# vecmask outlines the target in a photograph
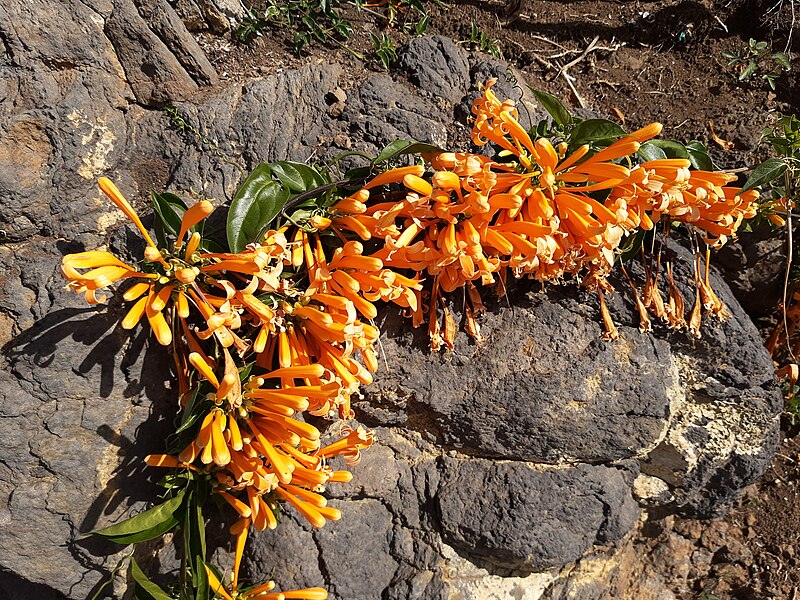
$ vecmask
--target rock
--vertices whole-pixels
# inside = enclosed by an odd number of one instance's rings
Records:
[[[669,486],[664,480],[648,475],[641,474],[633,481],[633,492],[636,499],[643,504],[655,506],[669,504],[673,499]]]
[[[388,75],[380,74],[369,77],[356,93],[349,96],[342,117],[350,126],[350,136],[360,141],[353,146],[357,149],[374,154],[381,148],[396,139],[412,139],[442,146],[447,144],[447,127],[443,124],[448,121],[447,112],[416,95],[412,89],[401,83],[395,81]]]
[[[188,32],[166,0],[135,0],[139,13],[146,22],[151,30],[163,41],[192,79],[200,86],[212,86],[218,83],[217,74],[197,42],[192,35]]]
[[[484,341],[477,346],[465,335],[459,337],[454,353],[430,354],[423,351],[425,332],[408,328],[408,323],[390,313],[378,322],[385,335],[383,349],[392,371],[381,375],[366,392],[366,401],[357,405],[365,420],[374,421],[373,410],[385,409],[407,415],[406,428],[422,429],[446,446],[480,456],[553,463],[566,462],[607,462],[646,454],[665,432],[671,398],[679,394],[677,374],[670,366],[669,345],[653,336],[643,336],[631,329],[617,345],[600,340],[596,310],[588,307],[581,292],[552,287],[547,294],[521,292],[513,295],[513,310],[498,306],[483,317],[480,328]],[[460,322],[460,310],[454,318]]]
[[[151,140],[142,150],[152,159],[166,160],[171,166],[170,184],[178,189],[195,189],[222,201],[232,198],[243,175],[243,169],[253,169],[260,161],[287,160],[304,161],[311,155],[322,136],[331,134],[336,128],[326,114],[326,95],[337,87],[342,71],[338,65],[314,65],[238,85],[233,85],[218,93],[208,95],[202,104],[178,103],[175,107],[190,127],[201,133],[202,138],[188,129],[182,131],[164,130],[168,126],[163,115],[150,112],[137,114],[131,123],[137,138]],[[216,149],[209,152],[211,145]]]
[[[119,560],[122,547],[92,539],[82,540],[80,534],[119,519],[126,512],[153,498],[153,475],[142,468],[149,441],[168,434],[168,422],[159,419],[165,400],[166,362],[158,357],[164,350],[145,343],[143,335],[131,336],[114,327],[120,313],[77,308],[58,280],[56,250],[39,237],[3,253],[0,261],[4,275],[0,281],[3,312],[17,311],[14,337],[3,349],[8,364],[1,374],[0,408],[5,467],[0,475],[0,518],[5,532],[0,541],[0,595],[5,598],[78,598],[88,596]]]
[[[187,99],[197,91],[199,85],[216,83],[216,74],[200,48],[185,28],[175,12],[164,0],[139,0],[138,10],[133,0],[124,0],[116,4],[105,25],[105,31],[114,47],[129,83],[139,102],[146,105],[160,106],[173,101]]]
[[[777,305],[782,301],[783,285],[783,274],[786,263],[786,243],[782,236],[778,236],[766,222],[753,231],[740,234],[738,243],[725,245],[718,254],[717,264],[723,271],[725,279],[740,302],[750,315],[761,316],[772,316]]]
[[[776,389],[772,361],[761,344],[758,332],[723,281],[716,275],[711,277],[712,286],[731,310],[732,316],[721,323],[705,321],[700,339],[690,342],[685,336],[677,337],[673,344],[676,360],[686,399],[675,404],[670,427],[665,437],[642,464],[642,472],[659,477],[670,483],[676,496],[673,506],[679,507],[682,515],[695,518],[710,518],[729,506],[742,490],[763,474],[779,442],[779,415],[782,409],[782,399]],[[676,276],[685,298],[692,298],[694,292],[687,283],[692,281],[692,258],[689,252],[671,240],[667,245],[667,256],[674,257]],[[731,352],[719,352],[727,346]]]
[[[176,12],[190,31],[200,31],[209,28],[212,32],[223,34],[228,32],[243,20],[246,15],[244,5],[236,0],[172,0]]]
[[[398,54],[398,66],[408,72],[412,83],[421,89],[437,97],[442,98],[453,104],[458,103],[467,92],[468,72],[469,68],[465,52],[450,39],[436,35],[414,38],[401,48]]]
[[[617,541],[629,531],[638,517],[638,508],[630,495],[630,477],[614,468],[586,465],[563,469],[538,469],[526,463],[467,459],[444,459],[443,472],[436,498],[443,540],[477,564],[487,563],[496,568],[518,571],[540,571],[578,560],[593,544]]]

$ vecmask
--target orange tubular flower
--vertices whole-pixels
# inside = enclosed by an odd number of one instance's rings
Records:
[[[176,313],[182,319],[188,318],[190,310],[190,298],[197,301],[190,288],[201,271],[203,263],[216,262],[213,255],[204,255],[197,252],[201,241],[199,233],[194,233],[184,242],[187,232],[213,211],[213,207],[208,201],[201,201],[184,212],[179,235],[170,254],[166,249],[158,249],[136,213],[121,193],[109,179],[101,178],[98,185],[109,199],[133,222],[147,243],[141,269],[134,269],[107,252],[93,251],[65,256],[62,263],[62,273],[69,281],[68,288],[85,294],[87,302],[95,303],[106,299],[96,295],[97,290],[127,278],[142,279],[126,291],[123,296],[126,301],[135,302],[121,323],[124,328],[131,329],[146,315],[159,343],[169,345],[172,341],[172,329],[165,315],[166,309],[174,303]]]

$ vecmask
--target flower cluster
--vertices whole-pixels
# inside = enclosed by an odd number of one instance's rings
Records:
[[[332,460],[341,455],[349,465],[358,461],[360,451],[372,444],[372,433],[362,427],[344,427],[343,437],[323,446],[320,431],[303,418],[303,414],[351,419],[350,399],[362,383],[369,383],[377,364],[373,346],[378,336],[377,328],[359,319],[375,316],[375,298],[416,299],[409,291],[420,284],[384,269],[378,259],[363,257],[358,242],[350,242],[335,250],[328,261],[320,241],[299,230],[287,242],[286,231],[272,231],[240,253],[207,252],[196,226],[214,210],[210,202],[202,201],[185,211],[177,240],[168,248],[158,248],[133,209],[110,180],[103,178],[99,186],[139,229],[146,243],[143,260],[135,267],[102,250],[65,256],[61,269],[70,289],[84,294],[90,303],[104,300],[97,292],[121,280],[132,280],[122,299],[133,304],[121,322],[129,330],[146,317],[159,344],[173,346],[180,393],[178,398],[191,439],[174,454],[151,454],[145,460],[151,466],[185,469],[209,482],[211,491],[232,506],[241,518],[231,529],[237,540],[236,559],[228,591],[215,583],[214,571],[207,572],[215,592],[226,598],[325,598],[326,591],[317,589],[268,594],[269,583],[238,594],[238,570],[248,529],[276,528],[279,503],[291,505],[316,528],[341,517],[321,494],[329,482],[349,482],[351,472],[332,468]],[[295,279],[284,277],[284,270],[302,270],[307,283],[303,290]]]
[[[382,172],[336,206],[317,226],[352,232],[364,240],[378,238],[384,242],[373,255],[389,267],[415,272],[415,279],[431,278],[428,319],[432,348],[453,344],[447,306],[440,305],[441,293],[505,280],[506,273],[557,282],[572,276],[600,294],[600,305],[609,338],[617,335],[601,294],[612,289],[607,281],[622,242],[636,230],[651,230],[659,220],[688,223],[700,231],[708,245],[721,246],[745,220],[754,216],[757,192],[728,186],[735,175],[690,169],[689,159],[658,159],[634,165],[631,160],[642,144],[658,135],[662,127],[657,122],[620,138],[595,152],[585,143],[568,153],[568,143],[552,144],[548,138],[534,139],[519,123],[513,100],[499,101],[491,90],[492,80],[473,105],[474,122],[472,137],[476,145],[491,143],[501,149],[496,160],[479,154],[443,152],[426,156],[428,163]],[[644,298],[635,293],[637,302],[674,327],[688,327],[675,285],[670,283],[671,304],[658,303],[658,270],[651,275]],[[725,312],[708,284],[708,278],[697,277],[698,294],[703,296],[702,306],[720,316]],[[371,203],[371,190],[392,184],[401,184],[405,191],[396,200],[384,193]],[[481,308],[478,294],[470,293],[478,301],[466,310],[467,331],[478,331],[472,314]],[[425,321],[420,300],[412,310],[417,325]],[[645,310],[642,328],[650,328]],[[438,312],[444,313],[444,327],[439,324]]]
[[[683,223],[698,231],[708,246],[722,246],[744,220],[755,216],[757,193],[730,186],[734,175],[693,169],[685,158],[636,159],[641,146],[662,132],[658,123],[595,144],[535,137],[521,126],[514,102],[496,98],[490,81],[473,105],[473,142],[498,147],[498,156],[440,151],[422,153],[419,163],[337,182],[307,166],[283,162],[260,166],[259,178],[274,178],[242,207],[232,207],[235,242],[227,252],[201,233],[214,205],[206,201],[179,207],[184,217],[171,225],[175,240],[155,242],[129,203],[108,179],[100,179],[100,188],[131,220],[146,241],[142,260],[131,266],[109,252],[95,250],[65,256],[61,268],[70,288],[91,303],[103,302],[102,290],[120,281],[128,308],[121,325],[130,330],[146,318],[158,343],[173,348],[181,422],[166,453],[147,456],[148,465],[174,469],[193,490],[184,496],[197,503],[210,493],[231,507],[238,519],[231,529],[235,542],[234,564],[228,580],[201,560],[191,559],[192,582],[204,581],[223,599],[318,599],[328,595],[320,588],[273,593],[274,582],[239,588],[239,570],[249,530],[275,529],[283,506],[290,506],[317,528],[342,516],[323,496],[327,484],[351,481],[351,472],[334,467],[339,456],[350,466],[373,441],[373,434],[353,421],[351,399],[378,369],[377,303],[392,302],[405,310],[417,327],[427,321],[432,350],[453,346],[457,328],[445,298],[448,293],[464,288],[464,329],[478,339],[478,316],[484,309],[478,286],[496,285],[504,292],[508,275],[557,283],[571,279],[596,292],[607,339],[619,336],[602,293],[614,290],[608,278],[618,260],[623,242],[662,223],[667,234],[672,223]],[[643,256],[646,277],[640,290],[622,266],[639,312],[642,331],[651,329],[651,314],[673,327],[698,335],[703,311],[724,318],[728,312],[709,285],[709,250],[695,260],[695,304],[688,317],[669,262],[661,269],[661,257]],[[240,227],[254,202],[265,202],[260,211],[285,218],[249,224],[258,233],[241,242]],[[278,195],[258,194],[283,185],[289,188],[281,206],[269,205]],[[317,425],[327,420],[340,435],[327,442]],[[669,287],[665,297],[658,286],[662,270]]]

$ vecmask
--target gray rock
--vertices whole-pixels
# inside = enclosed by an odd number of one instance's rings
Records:
[[[175,12],[164,0],[144,0],[141,12],[132,0],[125,0],[116,4],[105,25],[105,30],[116,51],[128,81],[139,102],[146,105],[160,106],[173,101],[185,99],[193,95],[198,89],[198,83],[216,83],[216,75],[197,44],[190,36]],[[194,80],[192,74],[199,77],[199,81]]]
[[[96,540],[80,540],[81,534],[119,519],[123,514],[154,498],[153,473],[145,473],[142,461],[154,441],[165,435],[170,423],[158,417],[168,406],[145,400],[145,396],[165,402],[166,370],[161,348],[154,348],[140,335],[132,337],[115,327],[118,311],[102,312],[77,306],[76,299],[62,290],[56,269],[58,259],[54,245],[46,248],[41,237],[2,255],[2,298],[4,315],[13,304],[18,325],[9,334],[4,347],[6,361],[0,394],[0,428],[4,442],[0,480],[0,517],[5,533],[0,540],[0,590],[8,590],[9,597],[49,597],[42,592],[43,586],[52,590],[52,597],[86,598],[118,561],[121,547]]]
[[[685,398],[674,403],[672,420],[667,434],[642,465],[642,471],[662,478],[672,484],[676,497],[672,507],[679,507],[682,515],[694,518],[708,518],[727,508],[743,488],[757,480],[765,470],[779,442],[779,416],[783,407],[783,399],[777,388],[772,360],[761,344],[757,330],[723,280],[715,272],[711,279],[712,287],[731,310],[732,316],[721,323],[706,319],[701,329],[702,335],[697,341],[684,335],[675,336],[673,350]],[[692,281],[692,256],[686,249],[671,240],[667,245],[667,257],[675,258],[676,279],[691,311],[694,291],[687,283]]]
[[[466,53],[450,39],[442,36],[435,35],[415,38],[410,41],[399,51],[398,60],[399,67],[408,71],[412,83],[421,89],[433,95],[444,99],[453,104],[458,103],[467,92],[469,66],[466,57]]]
[[[773,316],[775,307],[782,301],[783,287],[783,274],[785,270],[787,245],[783,235],[776,235],[771,226],[765,223],[751,231],[740,234],[737,243],[728,244],[721,249],[717,258],[717,265],[723,271],[725,279],[738,300],[751,316],[765,317]]]
[[[442,146],[447,144],[447,111],[445,107],[419,97],[408,85],[394,81],[389,75],[382,74],[369,77],[356,93],[349,96],[344,110],[343,119],[350,124],[351,137],[360,140],[354,144],[357,149],[376,154],[379,149],[396,139],[412,139]]]
[[[165,0],[136,0],[136,5],[142,18],[146,21],[149,27],[166,45],[192,79],[200,86],[212,86],[218,83],[217,74],[197,42],[177,18],[177,14]]]
[[[528,463],[448,458],[443,461],[443,473],[436,499],[441,522],[443,540],[478,564],[487,563],[497,568],[521,571],[543,570],[550,567],[558,567],[578,559],[595,544],[616,541],[629,531],[638,517],[638,507],[631,497],[629,478],[615,468],[585,465],[563,469],[538,469]]]
[[[242,21],[246,14],[244,6],[240,0],[171,0],[176,12],[190,31],[198,31],[209,29],[216,33],[226,33]]]
[[[476,344],[461,335],[453,353],[431,354],[424,351],[424,331],[409,329],[407,323],[389,314],[378,323],[385,333],[383,352],[391,367],[366,392],[366,401],[357,405],[366,419],[377,422],[382,416],[373,412],[385,408],[401,416],[401,425],[422,430],[445,445],[474,455],[554,463],[567,461],[605,462],[642,455],[663,435],[669,412],[670,395],[677,382],[671,369],[668,345],[652,336],[642,336],[635,329],[625,330],[624,340],[616,344],[601,341],[597,314],[575,290],[551,288],[547,295],[531,292],[512,295],[513,309],[498,305],[481,319],[482,344]]]

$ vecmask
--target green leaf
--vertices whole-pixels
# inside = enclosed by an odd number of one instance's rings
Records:
[[[711,171],[715,170],[713,164],[706,148],[700,141],[693,140],[685,145],[685,147],[689,155],[689,159],[693,168],[701,170]]]
[[[186,207],[182,200],[178,197],[172,194],[159,194],[155,192],[151,192],[151,200],[153,207],[155,219],[154,226],[159,244],[163,247],[168,246],[165,233],[169,233],[174,238],[180,230],[181,220]]]
[[[199,555],[195,555],[195,561],[193,567],[193,584],[196,590],[195,600],[211,600],[210,592],[211,592],[208,580],[208,576],[204,566],[204,560]]]
[[[637,156],[644,162],[655,160],[662,160],[667,158],[666,152],[652,142],[647,142],[642,144],[637,152]]]
[[[206,555],[205,522],[202,510],[202,502],[205,498],[197,498],[201,494],[201,490],[197,489],[192,493],[186,513],[183,529],[184,537],[184,544],[188,556],[205,559]],[[192,579],[194,588],[198,588],[201,584],[200,577],[205,575],[204,568],[202,574],[192,567]]]
[[[254,170],[244,181],[232,200],[227,219],[227,236],[230,249],[235,253],[242,252],[248,244],[255,241],[257,234],[277,216],[289,198],[290,192],[271,179],[271,168],[262,162]]]
[[[530,88],[532,92],[537,100],[559,126],[563,127],[571,123],[573,119],[569,112],[559,99],[552,95],[543,91]]]
[[[108,540],[121,545],[125,545],[134,544],[151,540],[158,538],[162,536],[176,527],[180,524],[180,519],[176,513],[169,516],[166,520],[151,528],[140,532],[119,536],[105,536]]]
[[[380,151],[377,157],[371,163],[375,165],[395,158],[401,155],[422,153],[427,152],[440,152],[443,150],[437,146],[412,140],[404,140],[400,139],[392,142]]]
[[[201,396],[193,396],[190,404],[184,409],[184,413],[187,415],[184,422],[180,426],[174,433],[175,436],[191,428],[200,418],[205,416],[213,405],[211,401],[206,400],[205,396]]]
[[[143,534],[150,535],[157,531],[162,529],[166,532],[177,524],[175,514],[181,507],[186,490],[181,490],[176,496],[131,518],[111,526],[90,533],[108,538],[118,543],[124,544],[133,543],[144,540],[139,538]],[[151,539],[158,536],[154,535],[144,539]]]
[[[689,153],[684,145],[672,140],[667,140],[658,139],[647,142],[654,145],[662,150],[668,159],[689,159]]]
[[[157,217],[163,224],[166,230],[174,236],[180,231],[181,222],[183,214],[186,210],[185,205],[178,197],[171,194],[159,194],[152,191],[151,196],[154,211]],[[172,201],[176,198],[179,202]]]
[[[347,180],[356,179],[365,179],[369,177],[372,171],[371,167],[365,166],[361,167],[355,167],[347,171],[343,177]]]
[[[159,586],[148,579],[146,575],[142,572],[135,559],[131,556],[131,567],[130,572],[132,577],[136,583],[136,587],[135,596],[137,600],[174,600],[171,596],[162,590]]]
[[[789,57],[785,54],[781,52],[777,52],[770,55],[772,59],[787,71],[791,69],[791,65]]]
[[[292,192],[300,193],[305,192],[323,185],[327,182],[323,176],[314,169],[305,164],[287,161],[278,161],[268,165],[271,170],[272,176],[277,179],[287,188]]]
[[[576,124],[570,134],[570,145],[579,146],[590,142],[618,138],[624,136],[626,133],[619,125],[611,121],[604,119],[587,119]]]
[[[637,255],[642,247],[648,233],[649,232],[643,229],[638,229],[633,233],[624,238],[620,245],[618,252],[618,261],[624,263]]]
[[[738,80],[741,81],[745,80],[754,74],[758,68],[758,64],[754,61],[750,61],[746,68],[740,74]]]
[[[768,159],[755,168],[742,189],[742,192],[762,186],[780,177],[784,174],[788,167],[787,163],[783,159],[774,157]]]

